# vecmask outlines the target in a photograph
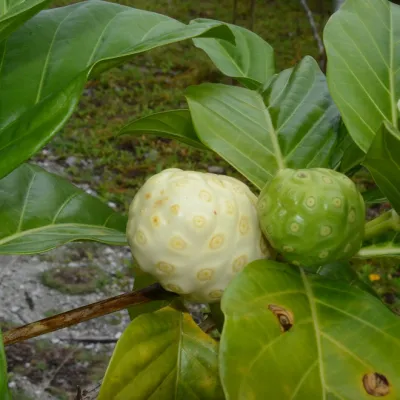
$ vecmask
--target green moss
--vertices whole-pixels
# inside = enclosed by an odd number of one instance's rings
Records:
[[[29,394],[22,390],[18,389],[13,389],[9,392],[11,392],[11,396],[13,400],[35,400],[35,398],[31,397]]]
[[[109,282],[109,278],[105,272],[99,268],[94,266],[88,266],[86,267],[58,267],[44,272],[41,276],[43,284],[47,286],[58,290],[63,293],[74,294],[81,294],[90,293],[105,286]]]

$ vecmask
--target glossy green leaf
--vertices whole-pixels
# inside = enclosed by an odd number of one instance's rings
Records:
[[[16,29],[26,21],[37,13],[47,5],[51,1],[47,0],[0,0],[0,42],[6,38],[10,33]]]
[[[194,322],[189,314],[176,311],[170,308],[166,308],[154,313],[141,315],[131,322],[119,340],[117,344],[104,378],[98,400],[191,400],[215,400],[224,399],[218,376],[217,343],[200,329]]]
[[[390,385],[387,400],[399,399],[400,393],[400,319],[395,315],[377,298],[362,290],[343,281],[330,279],[317,275],[307,275],[300,269],[276,262],[264,260],[251,263],[235,278],[227,289],[222,300],[222,308],[225,315],[225,324],[220,345],[220,372],[225,392],[230,400],[247,399],[307,400],[314,399],[337,400],[369,400],[373,397],[367,393],[362,381],[365,375],[377,373],[386,377]]]
[[[6,357],[4,349],[2,335],[0,330],[0,399],[3,400],[11,400],[11,397],[8,388],[8,374]]]
[[[388,201],[381,191],[378,187],[373,188],[362,193],[362,195],[364,199],[365,204],[368,205],[380,204]]]
[[[10,35],[7,41],[0,43],[1,64],[0,79],[0,177],[4,176],[42,147],[61,128],[73,111],[78,101],[87,78],[115,66],[129,59],[135,54],[163,45],[195,37],[220,37],[233,40],[232,34],[227,26],[214,22],[186,25],[162,15],[102,1],[93,0],[41,12]]]
[[[0,218],[2,222],[0,226],[0,254],[29,254],[43,252],[72,241],[83,240],[90,240],[115,245],[126,245],[125,231],[126,223],[126,218],[112,210],[98,199],[89,195],[69,182],[34,165],[24,164],[0,181]]]
[[[338,135],[337,131],[339,120],[338,112],[329,95],[324,77],[315,60],[307,56],[294,70],[285,71],[275,77],[262,96],[258,93],[244,88],[213,84],[206,84],[190,87],[186,94],[194,126],[201,141],[230,163],[255,185],[261,189],[279,168],[288,167],[292,168],[325,167],[330,165],[331,154],[336,145]]]
[[[400,132],[390,124],[385,122],[383,127],[377,134],[371,146],[363,163],[363,165],[367,167],[379,188],[388,199],[394,209],[400,214]]]
[[[219,39],[194,39],[194,44],[199,48],[204,50],[219,70],[224,74],[237,80],[250,89],[257,89],[264,84],[271,78],[275,71],[274,53],[273,48],[258,35],[242,27],[236,25],[228,24],[235,37],[235,43]],[[196,19],[191,23],[200,23],[214,21],[207,19]]]
[[[126,135],[124,134],[135,135],[152,134],[178,140],[192,146],[204,150],[208,148],[203,145],[195,132],[189,110],[172,110],[153,114],[133,121],[123,127],[119,134],[120,135]]]
[[[142,314],[147,313],[153,312],[163,308],[171,304],[171,303],[175,297],[171,297],[171,300],[154,300],[150,302],[138,304],[128,308],[129,317],[132,320]],[[155,278],[141,270],[138,266],[134,266],[134,285],[133,290],[139,290],[144,288],[157,282]]]
[[[397,126],[399,116],[396,102],[400,99],[400,6],[385,0],[347,0],[337,13],[333,14],[326,26],[324,32],[324,39],[328,60],[327,74],[328,84],[331,94],[353,139],[363,151],[367,152],[384,119]]]

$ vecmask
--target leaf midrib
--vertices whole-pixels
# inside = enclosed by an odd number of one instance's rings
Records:
[[[42,233],[40,232],[60,227],[69,228],[67,227],[81,228],[79,227],[85,228],[108,231],[113,232],[117,232],[121,234],[124,233],[115,229],[107,227],[103,225],[77,224],[79,223],[67,223],[63,224],[50,224],[37,228],[35,228],[16,233],[6,237],[0,240],[0,246],[8,243],[12,241],[31,234],[38,233]],[[69,234],[65,236],[70,236]]]
[[[300,272],[303,283],[304,284],[305,292],[309,301],[312,318],[315,333],[317,349],[318,356],[318,360],[320,376],[322,392],[322,400],[326,400],[326,389],[325,374],[322,355],[322,351],[321,334],[319,326],[319,322],[316,307],[314,296],[311,286],[303,269],[300,267]]]

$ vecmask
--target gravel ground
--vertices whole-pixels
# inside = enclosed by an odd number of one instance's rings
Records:
[[[0,320],[12,326],[19,326],[65,311],[123,293],[131,288],[134,280],[126,271],[126,266],[130,261],[129,249],[123,248],[113,248],[101,245],[76,243],[59,248],[40,256],[0,256]],[[11,373],[10,386],[14,391],[21,390],[30,396],[26,399],[72,399],[72,393],[76,393],[76,385],[89,386],[96,383],[92,381],[94,364],[99,378],[104,372],[115,343],[96,343],[96,340],[117,340],[129,322],[129,318],[126,310],[96,319],[25,342],[6,347],[9,369]],[[92,293],[79,295],[69,295],[41,284],[42,273],[56,267],[63,266],[85,269],[85,265],[97,266],[107,274],[109,281],[105,286]],[[84,256],[79,260],[75,260],[83,254],[90,254],[90,260]],[[50,397],[46,392],[57,392],[57,396]],[[15,394],[14,399],[26,398]],[[74,357],[77,351],[80,358]]]

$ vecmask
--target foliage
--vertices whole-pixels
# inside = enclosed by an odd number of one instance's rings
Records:
[[[10,8],[3,8],[0,20],[0,50],[2,57],[0,73],[0,211],[3,223],[0,229],[0,252],[4,254],[31,254],[45,251],[74,240],[92,240],[114,245],[126,245],[125,232],[126,218],[64,180],[26,161],[60,131],[77,105],[87,79],[129,60],[136,54],[164,45],[188,39],[206,53],[221,73],[235,80],[235,84],[205,83],[190,86],[185,92],[187,106],[129,122],[119,134],[136,136],[149,133],[175,139],[223,158],[257,188],[262,189],[281,169],[332,168],[349,174],[363,166],[369,169],[379,189],[370,202],[389,201],[394,209],[366,223],[363,247],[350,261],[321,266],[313,273],[278,259],[252,262],[236,275],[222,297],[221,310],[212,308],[220,334],[219,343],[196,324],[181,304],[155,296],[153,305],[130,310],[132,321],[117,344],[102,386],[100,399],[195,399],[245,398],[300,399],[316,398],[356,400],[382,396],[391,399],[399,398],[400,321],[349,269],[361,259],[387,259],[400,254],[397,235],[400,230],[398,179],[400,173],[398,115],[397,103],[400,96],[400,69],[399,46],[400,7],[385,0],[349,0],[327,23],[324,37],[328,59],[328,69],[326,78],[312,57],[306,56],[291,68],[275,71],[272,47],[255,34],[237,26],[203,18],[185,24],[167,16],[112,3],[95,0],[47,10],[35,15],[46,4],[28,0]],[[0,395],[8,398],[4,354],[1,348]],[[143,278],[138,287],[146,285],[148,276]]]

